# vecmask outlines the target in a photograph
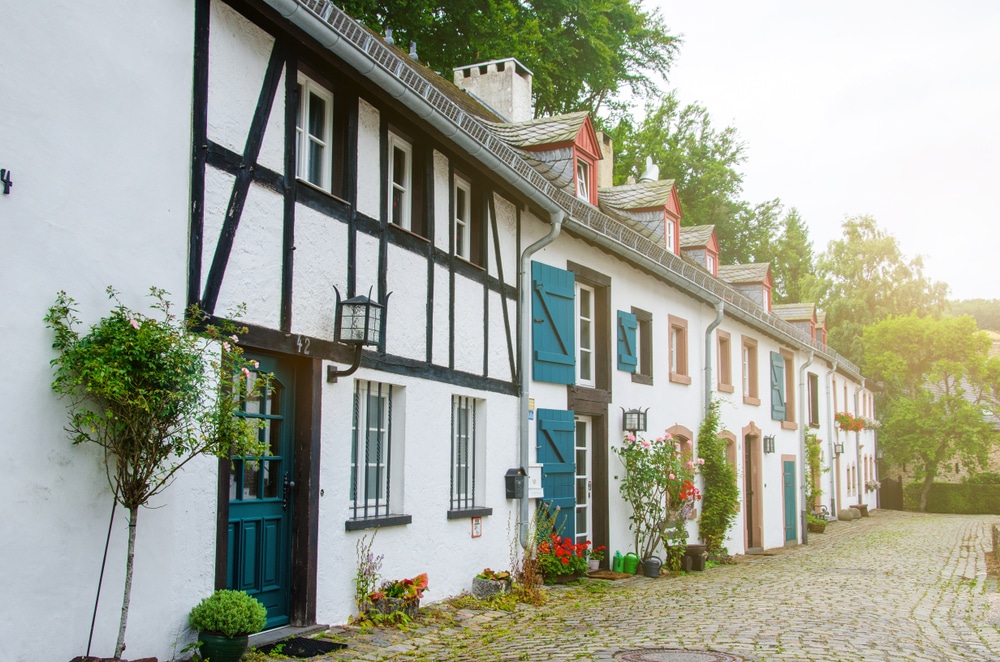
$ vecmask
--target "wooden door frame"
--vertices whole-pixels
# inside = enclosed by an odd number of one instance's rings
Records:
[[[321,408],[322,360],[298,357],[255,348],[248,348],[255,352],[269,353],[278,360],[287,363],[292,371],[295,390],[295,419],[293,425],[293,441],[294,453],[293,480],[296,485],[292,495],[293,513],[291,525],[289,626],[314,625],[316,617],[320,448],[321,444]],[[216,554],[215,565],[215,588],[223,590],[226,586],[228,555],[229,487],[231,472],[231,461],[221,458],[218,465]]]
[[[567,408],[573,411],[575,415],[585,416],[591,418],[591,463],[593,487],[591,498],[592,541],[595,546],[609,546],[610,531],[609,496],[609,453],[608,404],[610,400],[610,392],[598,389],[587,389],[574,386],[568,387]],[[606,555],[601,567],[607,567],[609,556]]]
[[[745,550],[756,549],[763,549],[763,515],[762,436],[761,431],[752,420],[749,425],[741,429],[744,446],[744,451],[742,455],[744,474],[744,489],[747,481],[747,471],[752,484],[753,494],[750,503],[746,504],[747,496],[744,491],[743,501],[745,505],[744,522],[744,542]],[[747,525],[748,514],[754,525],[754,532]],[[750,467],[746,467],[746,458],[748,454],[752,462]]]

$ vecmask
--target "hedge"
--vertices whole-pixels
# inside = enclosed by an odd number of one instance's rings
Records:
[[[993,484],[951,483],[933,483],[929,494],[927,512],[932,513],[977,514],[991,514],[1000,515],[1000,485]],[[914,511],[918,510],[922,483],[909,483],[904,490],[904,509]]]

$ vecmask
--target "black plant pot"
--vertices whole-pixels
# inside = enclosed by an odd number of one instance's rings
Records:
[[[218,662],[239,662],[248,648],[249,635],[239,635],[231,637],[216,633],[204,632],[199,632],[198,638],[201,643],[199,654],[203,661]]]

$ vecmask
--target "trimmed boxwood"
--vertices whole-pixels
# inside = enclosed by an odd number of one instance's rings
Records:
[[[1000,515],[1000,485],[992,484],[960,483],[933,483],[929,494],[927,512],[934,513],[975,514],[991,514]],[[917,510],[922,483],[909,483],[904,490],[904,506],[906,510]]]
[[[228,637],[252,634],[261,631],[266,626],[267,610],[260,601],[242,591],[228,590],[218,590],[193,608],[189,617],[190,626],[196,631],[222,634]]]

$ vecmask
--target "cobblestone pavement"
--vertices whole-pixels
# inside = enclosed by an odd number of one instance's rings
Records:
[[[514,613],[458,611],[440,606],[421,610],[427,614],[412,630],[335,628],[330,631],[349,643],[348,649],[326,656],[324,660],[692,660],[724,659],[693,651],[713,651],[756,662],[779,660],[1000,660],[1000,596],[995,579],[987,579],[985,554],[990,548],[989,526],[999,517],[934,515],[875,510],[868,519],[830,524],[825,534],[810,534],[808,545],[739,558],[736,563],[682,576],[653,579],[638,577],[617,581],[587,580],[577,587],[550,589],[545,606],[520,608]],[[667,648],[692,651],[686,657]]]

